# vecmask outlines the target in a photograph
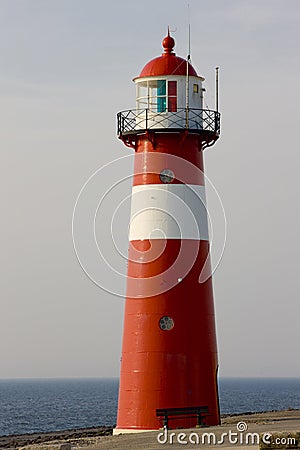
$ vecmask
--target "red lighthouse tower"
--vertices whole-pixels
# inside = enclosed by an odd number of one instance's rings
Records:
[[[163,41],[164,53],[146,64],[138,77],[134,79],[137,88],[136,109],[120,112],[118,116],[118,134],[126,146],[132,147],[135,151],[135,162],[131,204],[131,217],[129,235],[128,275],[120,381],[117,426],[114,433],[142,431],[158,429],[163,425],[158,417],[160,409],[166,411],[169,427],[195,427],[199,418],[195,412],[197,408],[208,409],[205,421],[207,425],[219,424],[219,412],[217,378],[218,369],[212,280],[207,268],[209,264],[209,242],[203,167],[203,149],[214,144],[219,137],[220,116],[217,111],[203,109],[203,77],[199,76],[188,60],[179,57],[173,52],[174,40],[169,34]],[[205,267],[208,274],[204,282],[198,280]]]

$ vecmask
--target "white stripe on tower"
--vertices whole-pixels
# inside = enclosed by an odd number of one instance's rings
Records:
[[[206,205],[205,186],[201,185],[175,184],[148,184],[133,186],[131,202],[131,216],[129,236],[130,241],[136,240],[153,239],[182,239],[209,240]]]

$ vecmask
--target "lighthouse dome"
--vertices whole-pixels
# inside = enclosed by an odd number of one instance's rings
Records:
[[[162,44],[164,49],[164,53],[160,56],[153,59],[146,64],[140,73],[139,77],[159,76],[170,75],[186,75],[187,71],[186,60],[182,58],[177,56],[173,51],[175,44],[175,40],[168,34],[163,40]],[[188,62],[188,72],[189,76],[198,76],[195,70],[192,65]]]

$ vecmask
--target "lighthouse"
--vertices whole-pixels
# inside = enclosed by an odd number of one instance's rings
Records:
[[[114,434],[160,429],[164,424],[169,428],[190,428],[200,424],[215,425],[220,423],[217,378],[218,366],[212,279],[210,271],[210,252],[208,218],[205,194],[205,182],[203,162],[203,150],[215,143],[219,136],[220,128],[220,112],[203,108],[204,78],[198,74],[188,59],[178,57],[174,51],[175,42],[169,33],[162,41],[163,54],[147,63],[134,81],[136,85],[136,108],[118,113],[118,136],[126,146],[134,150],[134,168],[130,220],[126,302],[125,307],[117,422]]]

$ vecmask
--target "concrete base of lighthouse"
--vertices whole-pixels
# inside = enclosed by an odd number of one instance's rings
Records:
[[[158,431],[160,430],[148,429],[130,429],[114,428],[113,430],[113,434],[114,436],[122,434],[127,434],[140,433],[154,431]]]

